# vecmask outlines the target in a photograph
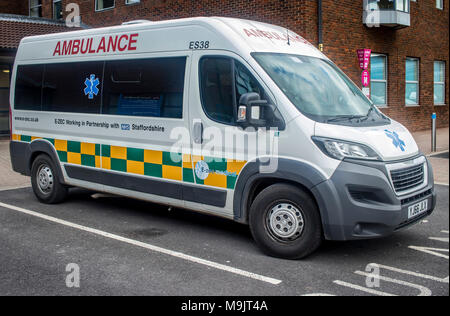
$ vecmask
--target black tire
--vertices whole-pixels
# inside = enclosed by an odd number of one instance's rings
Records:
[[[288,259],[300,259],[305,257],[312,253],[320,246],[322,239],[322,226],[319,211],[313,198],[306,192],[294,186],[286,184],[275,184],[261,191],[251,205],[249,217],[250,230],[258,246],[268,255]],[[294,235],[287,238],[279,236],[282,234],[288,233]],[[295,224],[290,226],[293,220]],[[295,223],[301,223],[303,220],[303,225]]]
[[[40,154],[42,155],[37,156],[32,165],[31,172],[31,180],[32,186],[34,193],[39,201],[43,203],[50,204],[56,204],[61,202],[67,198],[68,192],[68,188],[62,184],[56,172],[55,164],[50,157],[44,154]],[[42,181],[48,183],[48,186],[45,190],[45,186],[39,183],[40,181],[40,174],[43,168],[43,173],[47,175],[47,178]]]

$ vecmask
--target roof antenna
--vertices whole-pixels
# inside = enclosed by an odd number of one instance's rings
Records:
[[[286,27],[287,36],[287,40],[289,41],[287,43],[290,47],[290,39],[289,35],[289,31]]]

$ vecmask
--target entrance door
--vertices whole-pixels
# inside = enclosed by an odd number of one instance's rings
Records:
[[[9,104],[10,82],[10,65],[0,65],[0,135],[9,135]]]

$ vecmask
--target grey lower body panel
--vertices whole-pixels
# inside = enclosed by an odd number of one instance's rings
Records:
[[[66,165],[65,168],[67,174],[70,178],[129,190],[144,193],[162,196],[175,199],[195,202],[218,207],[224,207],[226,203],[227,191],[211,188],[204,188],[181,183],[169,182],[147,177],[139,177],[127,174],[112,173],[104,170],[100,170],[96,169],[70,165]]]
[[[428,166],[428,185],[414,192],[404,196],[397,196],[394,191],[386,173],[377,168],[366,165],[356,164],[343,161],[330,179],[319,184],[312,189],[318,203],[322,218],[325,238],[329,240],[349,240],[375,238],[389,235],[396,231],[416,223],[433,212],[436,202],[436,195],[434,191],[432,167]],[[428,208],[426,212],[410,219],[408,217],[408,208],[413,205],[424,200],[428,200]]]

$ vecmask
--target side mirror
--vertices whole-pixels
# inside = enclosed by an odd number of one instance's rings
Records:
[[[247,93],[241,96],[239,103],[237,122],[245,125],[246,124],[256,127],[267,127],[273,121],[274,115],[273,109],[266,100],[261,100],[259,94],[251,92],[253,93]]]

